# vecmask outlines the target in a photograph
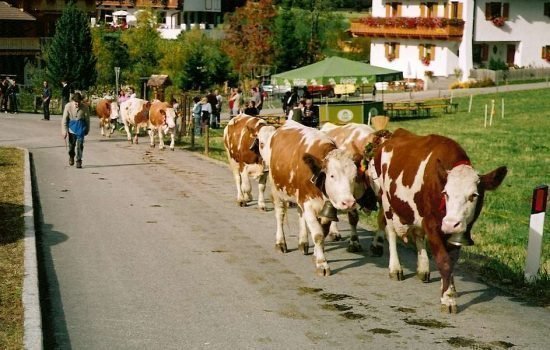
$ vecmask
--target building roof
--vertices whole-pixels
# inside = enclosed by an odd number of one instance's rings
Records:
[[[16,8],[12,6],[6,2],[0,0],[0,20],[24,21],[34,21],[37,19],[21,9]]]
[[[171,82],[168,76],[169,75],[151,75],[147,83],[147,86],[151,86],[156,87],[171,85]]]

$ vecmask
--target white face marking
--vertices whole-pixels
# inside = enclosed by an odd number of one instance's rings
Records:
[[[332,150],[326,157],[326,169],[325,190],[327,195],[335,207],[340,210],[347,210],[355,208],[355,200],[353,196],[353,192],[355,180],[357,173],[357,169],[353,161],[340,150]]]
[[[446,214],[443,220],[441,229],[445,233],[462,233],[467,229],[467,225],[473,221],[479,193],[477,187],[480,181],[478,173],[469,165],[460,165],[455,167],[448,172],[447,181],[442,195],[445,197],[445,204]]]
[[[166,108],[165,112],[166,114],[166,123],[170,129],[175,127],[175,122],[176,114],[174,109],[172,108]]]

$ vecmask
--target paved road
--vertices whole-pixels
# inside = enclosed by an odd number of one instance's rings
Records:
[[[292,236],[287,238],[291,252],[283,256],[274,249],[274,212],[260,213],[254,205],[239,209],[235,203],[232,177],[226,166],[186,152],[150,150],[144,137],[140,145],[129,145],[120,134],[113,139],[102,139],[95,127],[85,145],[83,170],[68,166],[64,143],[60,136],[60,118],[55,115],[50,122],[41,121],[39,115],[23,115],[0,117],[0,144],[28,147],[32,154],[38,201],[38,241],[45,289],[43,293],[46,347],[64,349],[345,349],[454,349],[458,347],[500,349],[513,345],[518,349],[545,349],[550,331],[550,312],[506,296],[479,282],[468,271],[459,270],[456,282],[459,293],[460,312],[456,315],[440,314],[439,309],[439,274],[432,271],[432,283],[422,284],[414,276],[414,252],[403,251],[406,281],[390,281],[387,276],[387,256],[377,258],[345,252],[346,242],[328,243],[327,255],[334,275],[327,278],[316,277],[311,256],[303,257],[296,249],[296,214],[291,211],[288,226]],[[361,244],[368,248],[372,232],[360,229]],[[349,233],[344,223],[341,228],[345,237]]]

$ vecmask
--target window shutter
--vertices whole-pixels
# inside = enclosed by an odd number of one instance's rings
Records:
[[[543,60],[546,56],[546,47],[544,46],[542,47],[542,51],[541,58],[543,58]]]
[[[418,47],[419,49],[419,59],[422,60],[424,58],[425,46],[422,44],[421,43]]]
[[[420,17],[426,17],[426,3],[422,2],[420,5]]]
[[[385,48],[385,57],[388,57],[390,52],[390,47],[389,43],[386,43],[384,44]]]
[[[492,19],[491,12],[491,2],[490,4],[489,2],[485,4],[485,18],[486,20],[490,20]]]
[[[433,44],[430,48],[430,60],[433,61],[435,60],[435,52],[436,46],[434,45]]]
[[[399,58],[399,52],[400,44],[398,43],[393,44],[395,45],[394,48],[394,53],[396,58]]]
[[[397,5],[397,16],[400,17],[402,16],[402,5],[403,4],[399,3]]]
[[[451,8],[450,3],[445,3],[443,4],[444,12],[444,17],[447,18],[451,18]]]
[[[504,19],[508,19],[509,17],[509,8],[510,4],[508,3],[503,3],[502,13],[502,17],[504,17]]]
[[[385,8],[386,6],[386,17],[391,17],[391,5],[390,3],[386,3]]]
[[[458,3],[457,17],[458,19],[462,19],[463,17],[463,3]]]

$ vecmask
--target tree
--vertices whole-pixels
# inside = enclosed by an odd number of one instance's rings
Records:
[[[115,76],[114,67],[121,67],[122,71],[125,72],[129,61],[129,57],[126,45],[123,44],[120,38],[121,36],[121,31],[109,32],[102,27],[92,29],[93,39],[93,44],[94,54],[97,58],[96,66],[97,76],[97,84],[113,86],[116,80]]]
[[[259,0],[257,1],[247,1],[246,5],[237,9],[233,14],[227,14],[225,21],[225,38],[223,41],[223,49],[229,57],[236,71],[250,76],[256,66],[272,65],[274,58],[274,52],[271,43],[271,26],[276,14],[276,10],[273,4],[272,0]]]
[[[96,81],[96,72],[95,68],[96,60],[92,50],[92,37],[86,14],[75,6],[71,1],[68,6],[63,10],[62,15],[56,24],[56,29],[55,34],[49,46],[45,57],[48,79],[53,82],[58,82],[66,78],[75,88],[85,90],[94,85]]]
[[[158,73],[158,63],[162,56],[159,45],[162,40],[156,28],[156,19],[154,15],[151,11],[139,11],[137,18],[137,25],[125,31],[121,34],[121,41],[127,47],[128,57],[128,61],[126,77],[129,82],[134,85],[139,85],[141,77],[148,77],[152,74]]]
[[[219,41],[214,40],[210,38],[202,31],[195,29],[190,31],[182,33],[176,41],[171,41],[164,44],[161,50],[164,54],[160,62],[160,66],[162,71],[170,75],[175,85],[182,89],[189,89],[198,90],[210,87],[216,84],[221,84],[231,76],[229,59],[221,49]]]

